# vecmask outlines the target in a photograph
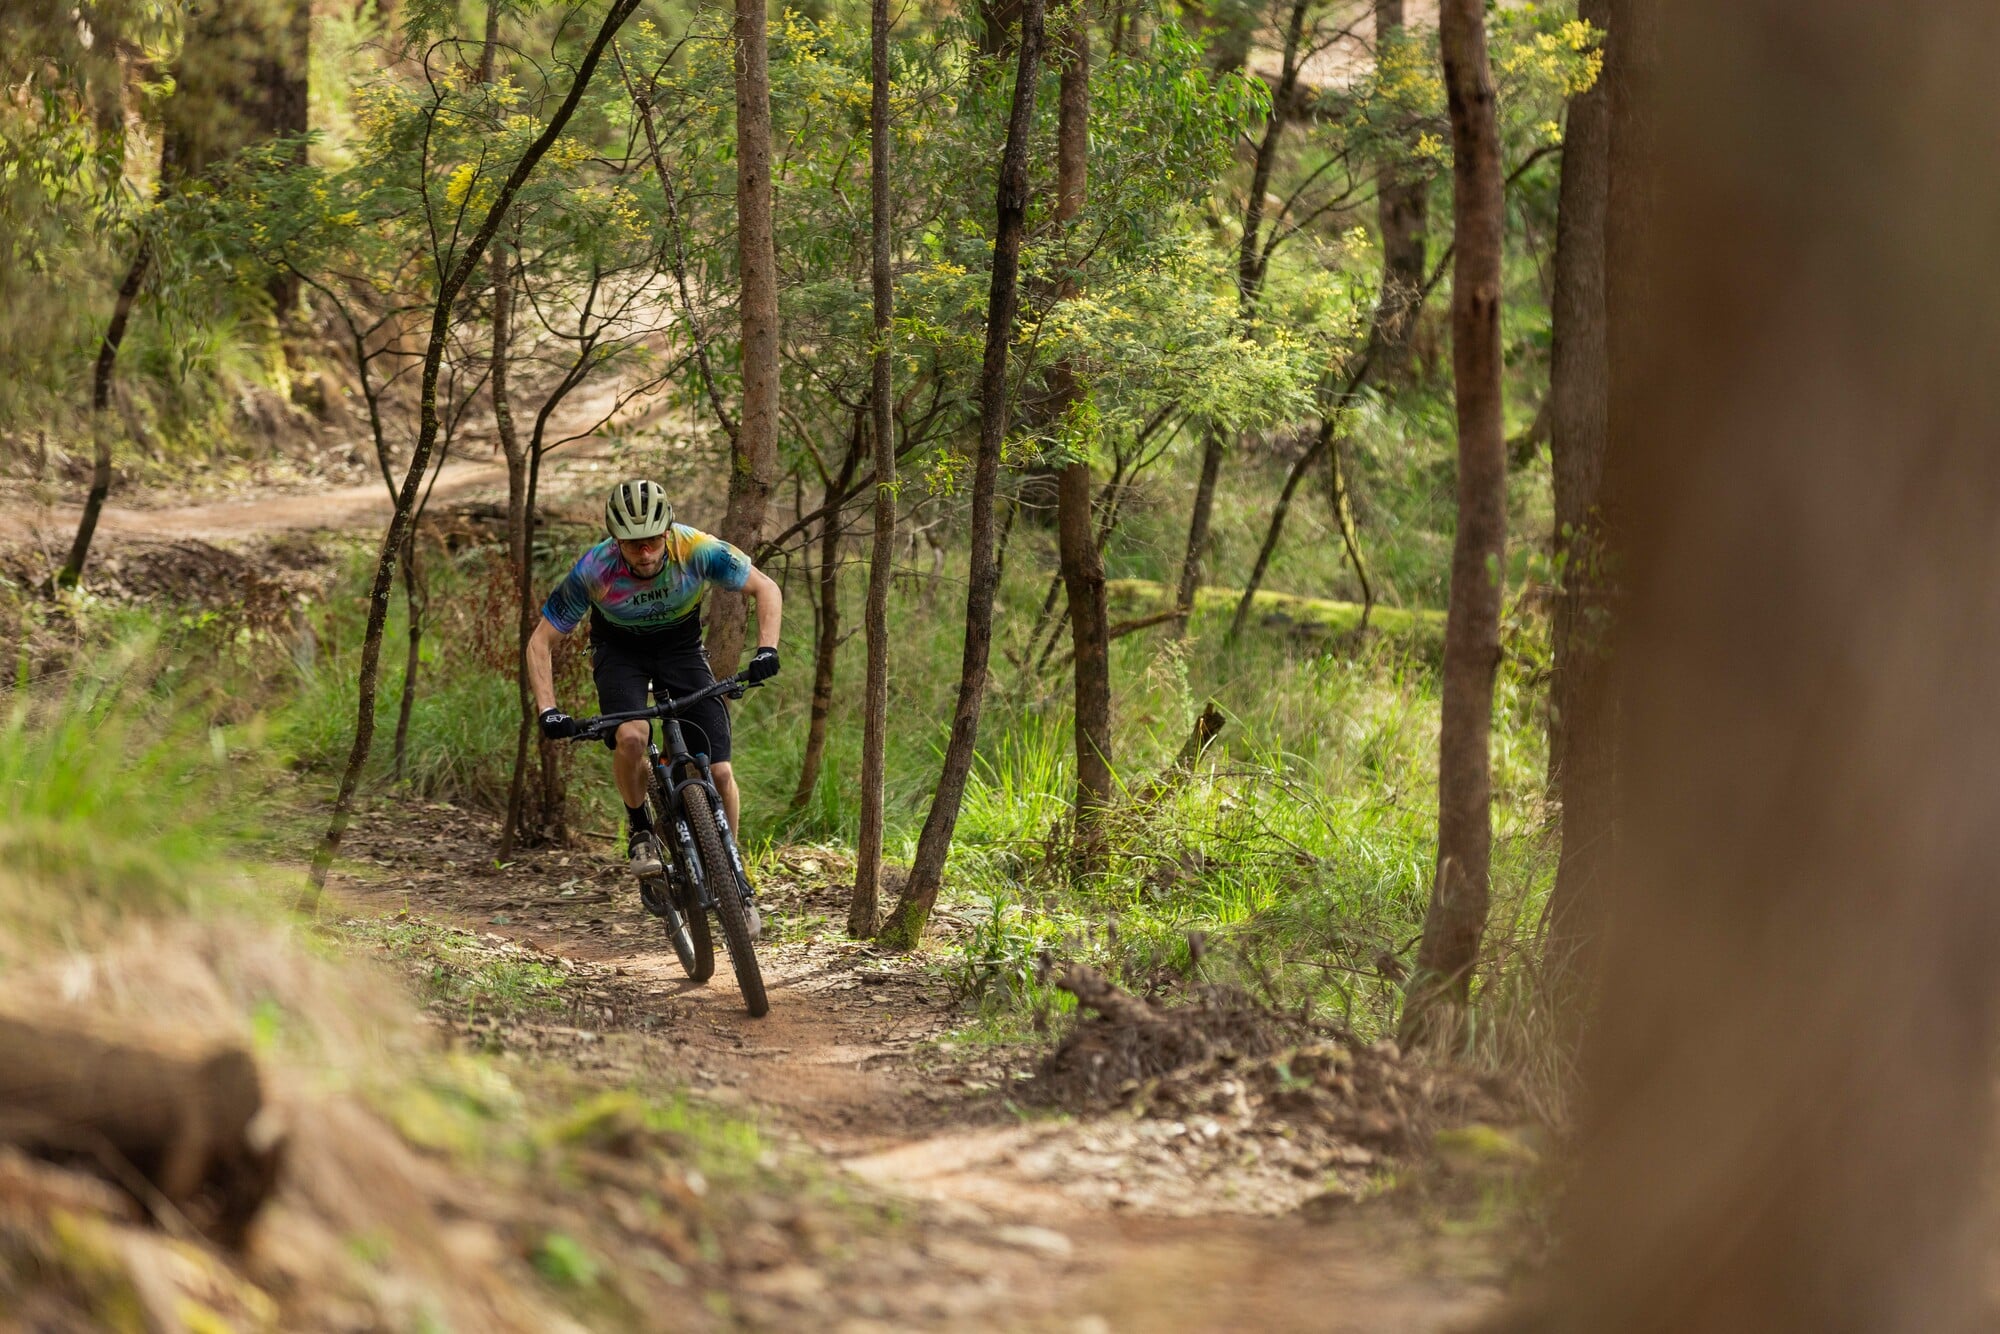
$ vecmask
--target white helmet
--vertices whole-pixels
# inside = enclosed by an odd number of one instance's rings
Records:
[[[635,479],[622,482],[613,488],[605,502],[605,519],[607,528],[614,539],[643,540],[659,536],[667,532],[672,522],[672,508],[661,485],[651,480]]]

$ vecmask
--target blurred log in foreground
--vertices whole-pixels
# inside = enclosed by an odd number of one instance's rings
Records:
[[[224,1244],[241,1245],[250,1222],[273,1188],[281,1149],[270,1114],[265,1111],[256,1065],[244,1050],[225,1047],[194,1055],[110,1041],[95,1034],[0,1016],[0,1143],[89,1168],[129,1192],[155,1219],[175,1225],[187,1220]]]
[[[2000,802],[2000,378],[1991,365],[2000,328],[2000,102],[1992,92],[2000,7],[1960,0],[1912,14],[1864,0],[1688,0],[1659,6],[1657,102],[1642,78],[1612,91],[1657,109],[1657,219],[1641,297],[1610,314],[1650,329],[1651,355],[1613,374],[1611,482],[1630,521],[1623,847],[1603,965],[1603,1007],[1584,1056],[1589,1112],[1550,1301],[1528,1327],[1569,1331],[1952,1331],[1985,1326],[1979,1288],[1993,1261],[1984,1195],[1993,1106]],[[1650,1],[1616,6],[1612,42],[1648,43]]]

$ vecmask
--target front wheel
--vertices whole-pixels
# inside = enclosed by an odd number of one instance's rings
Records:
[[[753,949],[745,910],[730,857],[711,808],[709,793],[700,784],[689,784],[681,789],[687,820],[694,837],[721,922],[732,966],[750,1016],[763,1018],[769,1007],[761,971]]]
[[[713,944],[707,914],[701,907],[696,867],[691,866],[677,840],[668,850],[671,863],[680,869],[680,876],[670,874],[655,886],[656,892],[665,895],[667,912],[661,914],[668,939],[686,975],[694,982],[704,983],[712,977],[714,970]],[[652,786],[655,829],[672,831],[672,824],[656,781]]]

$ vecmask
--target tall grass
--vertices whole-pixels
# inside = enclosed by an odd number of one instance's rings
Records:
[[[210,711],[174,691],[176,646],[156,635],[138,635],[107,646],[50,689],[17,689],[0,698],[0,933],[11,952],[89,936],[116,918],[187,911],[224,899],[236,901],[239,889],[218,851],[256,837],[257,819],[242,797],[258,768],[238,748],[257,744],[255,724],[231,734],[212,723]]]

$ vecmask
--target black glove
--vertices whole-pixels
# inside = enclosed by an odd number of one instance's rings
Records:
[[[540,726],[543,737],[552,740],[573,738],[582,730],[577,720],[553,707],[540,713]]]
[[[778,674],[780,667],[779,655],[776,647],[764,646],[758,648],[749,661],[743,674],[745,680],[753,684],[762,682]]]

